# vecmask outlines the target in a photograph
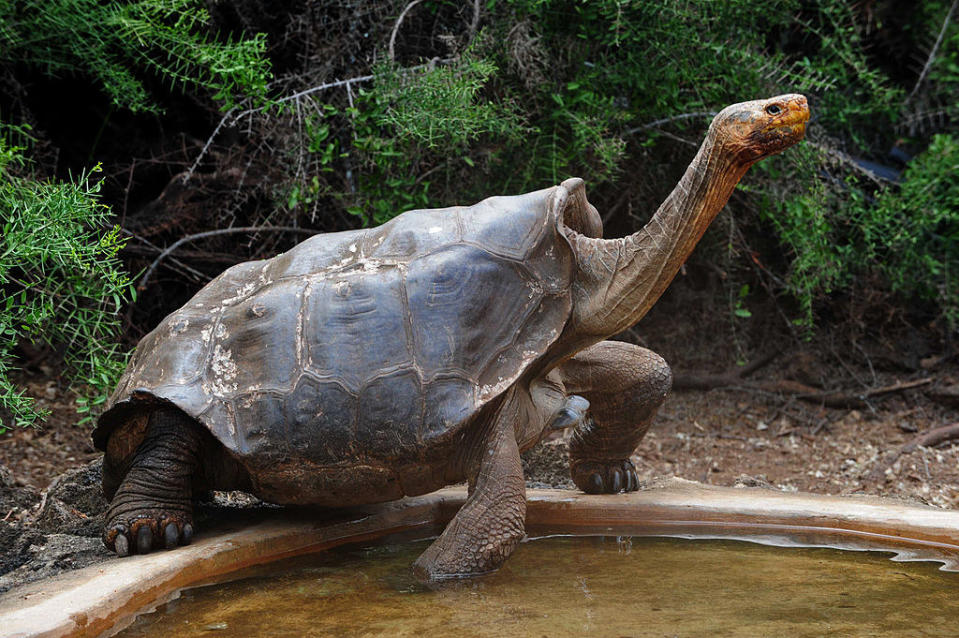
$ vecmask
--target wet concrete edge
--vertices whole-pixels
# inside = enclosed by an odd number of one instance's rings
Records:
[[[445,523],[466,500],[464,488],[449,488],[429,495],[340,512],[332,519],[317,520],[300,513],[282,513],[246,527],[212,529],[200,535],[192,545],[172,551],[112,560],[77,571],[16,588],[0,596],[0,626],[5,637],[107,636],[127,626],[137,615],[167,601],[184,588],[207,583],[246,567],[349,543],[373,539],[387,534]],[[746,539],[781,535],[802,539],[799,543],[900,550],[906,556],[938,557],[947,562],[959,558],[959,512],[918,506],[880,498],[827,496],[779,492],[767,489],[714,487],[673,478],[636,493],[598,496],[563,490],[528,490],[527,526],[531,533],[704,535]]]

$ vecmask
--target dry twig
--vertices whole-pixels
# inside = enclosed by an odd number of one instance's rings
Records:
[[[915,388],[932,383],[934,379],[930,377],[869,389],[856,393],[822,391],[793,379],[752,382],[745,381],[745,377],[771,362],[780,352],[776,351],[740,369],[720,374],[692,375],[676,375],[672,388],[680,390],[710,390],[722,388],[738,388],[773,393],[792,395],[797,399],[831,408],[861,408],[867,406],[867,399]]]
[[[196,240],[209,237],[234,233],[279,232],[289,232],[314,235],[319,231],[294,227],[254,226],[248,227],[228,228],[202,232],[183,237],[172,244],[161,252],[154,260],[144,274],[138,285],[138,290],[143,291],[146,287],[152,274],[163,259],[185,243]]]
[[[920,434],[889,456],[885,462],[878,465],[870,472],[868,480],[873,482],[881,480],[887,470],[894,465],[899,458],[922,447],[933,447],[948,441],[959,439],[959,421],[928,430]]]
[[[917,93],[932,66],[945,35],[952,17],[956,9],[959,4],[959,0],[954,0],[945,18],[935,43],[920,74],[914,87],[903,103],[903,109]]]
[[[389,58],[391,62],[395,61],[395,42],[399,28],[405,18],[411,9],[421,2],[423,0],[412,0],[403,10],[400,14],[392,30],[390,37],[388,51],[389,49]]]

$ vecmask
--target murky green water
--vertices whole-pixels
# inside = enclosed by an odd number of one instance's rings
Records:
[[[523,543],[503,569],[493,575],[431,591],[415,583],[408,568],[426,543],[340,549],[270,567],[269,576],[263,567],[238,581],[186,591],[180,598],[139,619],[120,636],[376,636],[471,636],[608,636],[612,637],[735,636],[749,637],[858,636],[956,636],[959,628],[959,574],[939,572],[935,563],[892,563],[886,554],[818,549],[773,548],[741,542],[645,538],[561,537]]]

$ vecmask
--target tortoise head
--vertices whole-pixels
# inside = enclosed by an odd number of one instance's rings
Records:
[[[805,96],[797,94],[787,94],[767,99],[745,102],[728,106],[716,115],[710,127],[710,133],[722,148],[733,155],[737,162],[748,166],[766,157],[782,151],[803,139],[810,114]]]

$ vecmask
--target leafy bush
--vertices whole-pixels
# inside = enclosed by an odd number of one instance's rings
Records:
[[[858,276],[871,276],[890,292],[929,299],[947,316],[954,317],[950,277],[956,273],[948,237],[954,215],[949,200],[950,138],[932,138],[927,131],[953,132],[958,88],[959,30],[953,20],[937,50],[931,50],[951,3],[928,1],[907,17],[897,14],[903,41],[930,59],[919,93],[889,76],[870,42],[896,8],[894,3],[879,3],[869,12],[842,0],[772,0],[759,7],[752,1],[497,0],[486,3],[483,28],[451,65],[416,70],[380,63],[349,110],[333,105],[333,94],[317,93],[314,98],[325,115],[311,128],[323,141],[307,152],[322,170],[301,176],[293,203],[326,201],[376,224],[410,208],[461,203],[494,193],[521,192],[554,184],[573,174],[588,178],[594,200],[608,211],[610,192],[622,190],[642,210],[631,223],[641,225],[671,187],[704,133],[710,112],[737,101],[794,91],[809,95],[815,119],[807,143],[760,164],[747,177],[717,225],[724,235],[735,224],[743,238],[736,248],[710,235],[693,260],[729,260],[748,253],[764,264],[757,276],[744,265],[723,264],[736,317],[747,318],[748,291],[764,289],[792,300],[787,310],[807,336],[814,330],[817,306],[835,292],[848,291]],[[884,153],[896,143],[929,148],[904,174],[900,185],[865,178],[858,156],[884,161]],[[451,2],[433,5],[435,24],[442,24],[443,11]],[[763,244],[758,250],[745,244],[759,235]],[[349,191],[342,189],[342,174],[351,175]],[[766,277],[765,286],[756,286],[755,276]]]
[[[123,244],[108,208],[97,201],[100,184],[85,173],[70,183],[37,180],[28,175],[18,175],[11,169],[24,167],[20,149],[0,137],[0,294],[0,406],[9,415],[13,425],[28,425],[43,415],[32,399],[15,386],[10,377],[13,352],[19,342],[37,342],[61,348],[71,378],[93,390],[92,403],[102,403],[124,366],[125,356],[118,346],[119,311],[133,294],[130,280],[116,254]]]
[[[69,379],[90,389],[88,398],[77,400],[81,412],[91,413],[106,397],[126,363],[120,344],[119,312],[134,294],[128,276],[116,253],[125,245],[108,206],[100,203],[101,180],[94,179],[100,165],[67,182],[43,178],[45,168],[24,159],[29,149],[12,141],[29,137],[22,121],[32,119],[15,76],[20,68],[57,77],[66,74],[90,78],[104,90],[115,106],[159,115],[163,110],[155,95],[161,82],[173,89],[204,91],[224,109],[235,105],[241,98],[258,103],[264,101],[270,70],[262,34],[243,39],[215,37],[208,29],[209,15],[202,0],[130,0],[122,2],[91,0],[27,0],[0,3],[0,63],[4,68],[3,88],[10,88],[15,113],[24,119],[19,122],[0,122],[0,346],[0,408],[10,419],[0,426],[32,424],[44,415],[11,378],[17,344],[41,343],[62,353]]]
[[[147,88],[144,75],[150,74],[174,87],[203,89],[211,92],[229,108],[240,94],[264,96],[270,67],[264,55],[266,41],[263,36],[219,42],[203,31],[209,16],[201,0],[136,0],[132,2],[101,2],[97,0],[25,0],[0,4],[0,61],[24,63],[54,76],[67,73],[93,76],[116,105],[135,111],[157,112],[159,107]]]
[[[959,270],[959,173],[959,140],[953,136],[937,135],[925,152],[910,163],[898,185],[888,185],[876,191],[861,178],[851,177],[828,186],[820,181],[812,191],[785,201],[779,214],[770,215],[780,238],[790,249],[793,260],[788,279],[789,290],[801,301],[803,309],[802,324],[812,326],[812,306],[817,292],[828,292],[849,285],[856,276],[880,275],[903,298],[916,298],[932,302],[946,321],[947,330],[955,331],[959,317],[959,299],[954,280]]]
[[[359,193],[348,208],[351,213],[368,217],[374,223],[381,223],[406,210],[438,204],[435,197],[442,194],[440,188],[434,187],[429,175],[444,171],[448,173],[475,165],[473,144],[481,140],[516,141],[527,131],[515,106],[507,102],[493,102],[483,97],[482,90],[497,68],[491,61],[476,58],[470,50],[446,65],[432,65],[424,69],[402,70],[390,64],[382,64],[375,68],[376,80],[370,90],[360,90],[357,106],[349,111],[353,128],[352,147],[363,170],[358,181]]]

